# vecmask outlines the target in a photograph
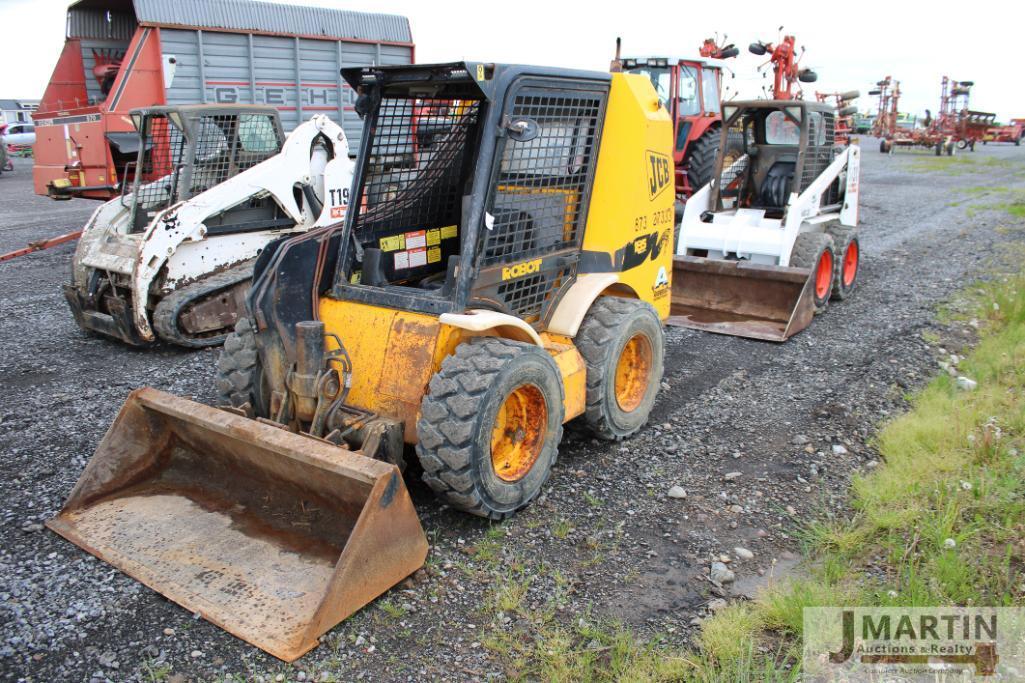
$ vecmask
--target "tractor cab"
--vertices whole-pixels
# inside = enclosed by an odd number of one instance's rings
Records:
[[[711,211],[746,208],[763,210],[767,218],[782,219],[793,193],[801,194],[827,169],[834,159],[835,110],[829,104],[796,100],[758,100],[745,102],[731,102],[724,107],[724,131],[739,133],[743,146],[743,154],[732,161],[719,156],[716,167],[717,182],[712,182]],[[823,205],[839,204],[842,179],[838,178],[823,196]]]
[[[673,146],[677,194],[688,195],[709,180],[718,142],[718,128],[721,121],[721,95],[723,60],[711,58],[683,58],[650,57],[646,58],[624,58],[619,61],[623,71],[645,75],[651,82],[674,123],[674,142]],[[697,149],[695,143],[708,134],[709,150]]]

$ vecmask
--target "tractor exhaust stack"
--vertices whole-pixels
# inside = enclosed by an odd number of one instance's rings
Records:
[[[745,261],[729,261],[687,256],[674,256],[670,315],[665,324],[717,333],[780,342],[808,327],[814,316],[814,306],[809,271],[805,269],[752,264]]]
[[[317,645],[318,637],[422,566],[429,546],[397,467],[329,443],[148,388],[133,391],[58,515],[46,524],[50,529],[186,608],[285,661],[293,661]]]

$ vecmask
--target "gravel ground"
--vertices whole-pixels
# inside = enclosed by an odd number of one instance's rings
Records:
[[[970,172],[954,174],[914,170],[925,154],[878,155],[874,141],[866,139],[862,179],[862,271],[859,293],[816,319],[812,327],[783,346],[674,329],[669,332],[665,382],[649,428],[627,442],[609,445],[568,430],[554,475],[539,502],[489,533],[489,523],[444,508],[419,481],[407,481],[432,545],[427,568],[326,635],[324,645],[288,667],[175,605],[41,527],[56,513],[129,390],[145,384],[210,403],[216,352],[186,352],[168,347],[138,350],[79,332],[60,294],[74,245],[67,245],[0,265],[0,451],[0,680],[214,680],[232,674],[248,680],[502,680],[503,666],[481,643],[488,632],[519,628],[520,615],[492,610],[491,589],[513,576],[531,580],[522,608],[557,605],[556,618],[568,623],[586,615],[616,618],[644,633],[659,632],[683,645],[716,599],[747,596],[768,579],[794,567],[798,524],[813,515],[842,513],[850,473],[877,464],[870,442],[878,422],[904,409],[904,391],[920,386],[937,370],[936,353],[921,334],[936,327],[935,307],[977,274],[1022,233],[1009,216],[969,208],[987,199],[985,188],[1025,187],[1025,157],[1017,147],[980,146]],[[17,171],[0,179],[0,252],[78,228],[97,205],[80,199],[60,204],[31,195],[30,162],[16,159]],[[684,488],[686,497],[668,497],[672,486]]]

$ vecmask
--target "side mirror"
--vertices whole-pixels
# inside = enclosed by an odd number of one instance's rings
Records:
[[[749,52],[755,55],[761,56],[766,54],[767,50],[764,44],[760,42],[754,42],[749,45]]]
[[[799,81],[806,83],[812,83],[817,81],[817,73],[809,69],[804,69],[799,72],[798,77]]]
[[[739,49],[734,46],[729,46],[722,50],[720,54],[720,59],[725,59],[735,57],[739,55]]]

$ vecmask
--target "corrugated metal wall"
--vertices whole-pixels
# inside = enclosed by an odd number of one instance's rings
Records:
[[[174,79],[167,90],[167,104],[222,103],[247,103],[270,104],[279,108],[284,129],[289,132],[302,120],[307,120],[316,113],[324,113],[343,125],[354,153],[358,146],[362,123],[352,110],[355,95],[340,77],[339,69],[348,66],[407,64],[413,60],[411,47],[300,38],[164,28],[160,30],[163,54],[176,60]]]
[[[376,41],[412,42],[408,20],[401,16],[298,6],[238,0],[133,0],[138,22],[159,25],[177,25],[298,35],[319,36]]]
[[[73,8],[68,10],[67,19],[67,38],[76,38],[109,39],[123,41],[130,41],[137,25],[134,16],[129,13],[110,12],[110,19],[108,23],[107,10],[101,9]]]

